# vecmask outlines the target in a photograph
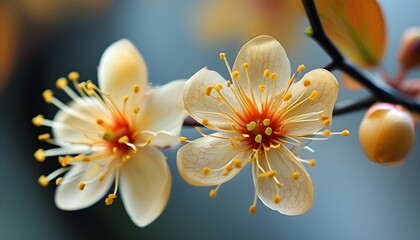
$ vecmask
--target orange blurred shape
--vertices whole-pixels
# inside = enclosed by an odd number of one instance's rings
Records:
[[[415,132],[414,121],[409,112],[404,109],[400,106],[386,103],[378,103],[370,107],[360,125],[359,134],[360,143],[367,157],[373,162],[385,165],[398,165],[403,162],[411,150],[413,146],[415,138]]]
[[[367,68],[375,66],[379,64],[384,56],[387,43],[386,30],[386,26],[383,14],[381,8],[376,0],[315,0],[316,4],[322,23],[327,35],[342,53],[355,64],[363,68]]]
[[[403,68],[407,70],[418,67],[420,66],[420,27],[410,27],[404,31],[403,35],[402,35],[400,47],[398,59]]]
[[[341,78],[343,86],[347,88],[349,90],[354,91],[363,89],[363,85],[359,83],[359,82],[349,75],[344,72],[342,72]]]
[[[18,25],[16,17],[16,13],[12,3],[2,1],[0,4],[0,94],[9,79],[12,72],[17,55],[17,40],[18,34],[17,29]]]

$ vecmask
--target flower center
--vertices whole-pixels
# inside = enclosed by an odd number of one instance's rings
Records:
[[[136,151],[136,147],[131,143],[134,143],[136,139],[136,132],[132,130],[132,129],[128,121],[124,119],[116,119],[113,125],[108,128],[105,132],[102,137],[105,142],[107,149],[113,153],[117,153],[123,156],[128,156],[132,150]]]

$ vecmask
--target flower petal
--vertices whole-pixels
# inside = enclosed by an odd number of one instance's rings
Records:
[[[247,162],[250,151],[240,152],[233,147],[231,143],[227,138],[232,137],[225,133],[217,133],[201,138],[197,139],[192,142],[187,144],[179,149],[177,156],[177,164],[178,170],[182,178],[191,185],[200,186],[212,186],[221,184],[230,180],[242,169],[240,168],[235,168],[232,162],[234,159],[239,158],[243,163],[243,168]],[[234,167],[228,174],[224,175],[225,170],[228,165],[232,165]],[[205,176],[203,170],[206,167],[210,169],[209,175]]]
[[[137,126],[141,126],[140,128],[145,131],[149,131],[155,133],[153,137],[152,144],[161,147],[167,147],[176,144],[182,127],[183,121],[187,115],[184,109],[182,95],[186,81],[184,80],[176,80],[178,81],[173,81],[161,87],[152,89],[146,93],[138,120]]]
[[[387,42],[385,19],[378,1],[374,0],[358,0],[348,1],[342,0],[338,1],[334,0],[315,0],[322,23],[326,33],[336,45],[344,55],[360,67],[372,67],[378,65],[382,60],[385,53]]]
[[[80,182],[92,180],[100,174],[103,170],[103,168],[97,165],[95,166],[84,164],[75,166],[63,177],[63,183],[58,186],[55,193],[55,202],[58,208],[65,210],[77,210],[89,207],[102,198],[106,193],[113,182],[114,174],[112,173],[107,174],[101,182],[97,178],[85,186],[84,190],[80,190],[78,186]]]
[[[126,39],[122,39],[110,45],[104,52],[101,58],[98,70],[98,75],[99,87],[107,93],[111,95],[113,99],[118,106],[122,106],[122,100],[124,96],[131,93],[134,85],[137,84],[140,88],[140,94],[146,90],[147,86],[147,69],[143,58],[132,43]]]
[[[232,69],[240,72],[239,82],[247,95],[251,96],[247,75],[242,66],[245,62],[249,64],[248,72],[251,88],[254,93],[255,94],[259,92],[259,85],[263,84],[267,86],[267,90],[273,88],[267,81],[263,81],[263,72],[267,69],[272,73],[277,73],[278,75],[276,82],[276,88],[273,93],[277,92],[278,93],[286,87],[289,79],[291,70],[290,63],[285,51],[279,42],[270,36],[262,35],[251,40],[244,45],[239,52]],[[258,97],[255,100],[260,101]]]
[[[235,114],[227,104],[229,104],[234,108],[238,109],[239,107],[238,103],[232,93],[226,85],[226,80],[221,75],[216,72],[205,69],[201,69],[188,80],[185,87],[184,96],[183,95],[185,109],[194,119],[200,123],[202,123],[204,118],[212,125],[226,129],[231,129],[232,118],[236,118]],[[212,88],[210,95],[206,95],[208,87],[214,86],[221,83],[222,88],[219,92]],[[220,95],[222,95],[226,101],[220,100]]]
[[[259,162],[260,166],[265,169],[269,169],[267,162],[269,162],[272,169],[277,172],[275,176],[282,185],[280,188],[273,178],[259,178],[258,176],[261,172],[259,168],[253,163],[253,178],[257,193],[262,202],[268,207],[283,214],[290,215],[299,215],[308,211],[312,204],[313,200],[313,185],[310,177],[301,163],[294,159],[289,158],[285,155],[285,151],[289,151],[290,154],[292,154],[284,145],[279,149],[272,149],[267,152],[267,160],[264,155]],[[300,174],[296,180],[292,179],[292,173],[297,172]],[[279,203],[275,203],[274,200],[277,193],[281,199]]]
[[[311,71],[303,76],[302,80],[292,85],[289,90],[292,94],[292,98],[290,99],[290,103],[294,103],[297,99],[300,103],[298,106],[291,109],[287,114],[283,116],[284,121],[290,120],[286,125],[285,123],[286,134],[292,136],[299,136],[310,135],[320,130],[323,126],[323,121],[320,117],[321,113],[327,115],[331,120],[333,109],[335,105],[338,93],[338,84],[336,78],[328,71],[324,69],[316,69]],[[309,121],[292,120],[304,114],[310,114],[314,114],[306,116],[308,117],[300,120],[313,120]],[[318,91],[318,95],[314,100],[310,100],[309,97],[314,90]],[[310,80],[310,85],[306,87],[304,85],[304,80]],[[321,112],[318,115],[317,112]]]
[[[92,98],[81,98],[77,100],[79,101],[69,103],[66,111],[61,110],[57,112],[56,117],[55,115],[54,120],[57,124],[52,126],[52,131],[54,136],[56,140],[61,146],[68,145],[72,143],[91,141],[91,139],[95,139],[99,136],[93,132],[97,132],[99,133],[101,129],[96,123],[96,119],[100,118],[105,120],[108,118],[104,112],[100,110],[99,104],[95,103],[96,99]],[[81,129],[89,129],[89,132],[84,131]]]
[[[120,187],[122,199],[127,212],[130,217],[135,224],[142,227],[146,226],[152,222],[161,214],[165,207],[169,197],[171,185],[171,176],[170,171],[166,162],[166,157],[156,147],[147,147],[141,149],[126,162],[121,169],[120,178]]]

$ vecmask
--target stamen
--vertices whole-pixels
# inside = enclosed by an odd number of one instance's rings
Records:
[[[261,134],[257,134],[254,139],[256,141],[254,142],[261,143],[262,141],[262,135]]]
[[[278,75],[278,74],[274,72],[270,74],[269,78],[270,80],[274,80],[277,79]]]
[[[325,120],[329,119],[329,116],[325,114],[321,114],[320,117],[321,120]]]
[[[283,100],[286,101],[290,100],[292,96],[293,95],[289,92],[288,92],[283,96]]]
[[[140,89],[139,85],[135,84],[133,87],[133,91],[135,95],[136,94],[140,91]]]
[[[310,86],[311,82],[309,79],[307,79],[303,81],[304,86],[306,87]]]
[[[179,137],[178,141],[182,143],[182,142],[186,142],[189,140],[184,136],[180,136],[182,137]]]
[[[297,180],[300,176],[300,173],[295,171],[295,173],[294,171],[291,175],[291,177],[293,180]]]
[[[209,121],[206,119],[202,119],[201,123],[203,123],[201,124],[205,126],[209,125]]]
[[[46,176],[43,175],[38,178],[38,182],[41,186],[46,187],[49,185],[49,181]]]
[[[75,72],[70,72],[68,75],[68,79],[70,79],[72,81],[78,81],[79,77],[80,77],[79,73]]]
[[[330,137],[331,135],[331,131],[329,129],[325,129],[323,132],[323,135],[327,137]]]
[[[255,204],[252,204],[249,208],[249,213],[251,214],[255,214],[257,212],[257,208]]]
[[[313,101],[318,97],[319,93],[317,90],[313,90],[310,95],[309,98],[309,99]]]
[[[104,177],[105,179],[106,173],[105,172],[101,172],[98,177],[98,178],[100,182],[103,181]]]
[[[269,171],[267,171],[259,174],[258,177],[259,178],[272,178],[276,175],[277,171],[271,170]]]
[[[317,162],[313,159],[312,159],[308,161],[308,163],[310,167],[314,167],[316,163]]]
[[[44,116],[40,114],[38,115],[32,119],[32,123],[37,127],[42,126],[44,121]]]
[[[84,189],[86,185],[85,183],[81,182],[80,182],[78,186],[78,187],[80,190],[84,190]]]
[[[64,178],[60,177],[56,179],[55,183],[57,186],[60,185],[63,180],[63,179]]]
[[[129,141],[129,140],[128,136],[122,136],[124,137],[120,137],[118,140],[118,143],[128,143]]]
[[[243,63],[242,66],[243,69],[247,70],[249,68],[249,64],[247,63]]]
[[[324,120],[322,124],[323,124],[324,127],[329,126],[331,124],[331,120],[329,119],[325,119],[327,120]]]
[[[271,122],[271,120],[267,118],[268,119],[264,119],[263,121],[263,125],[265,126],[269,126]]]
[[[209,167],[204,167],[202,170],[202,172],[204,176],[208,176],[210,174],[211,170]]]
[[[265,85],[261,84],[258,86],[258,88],[261,93],[265,91],[266,87]]]
[[[257,125],[255,121],[252,121],[246,125],[247,130],[249,131],[253,131],[256,127],[256,125]]]
[[[298,72],[300,73],[304,71],[305,69],[305,65],[301,64],[303,65],[299,65],[297,69]]]
[[[53,99],[53,93],[50,89],[46,89],[48,90],[45,90],[42,94],[43,97],[45,102],[48,104],[51,104]]]
[[[345,136],[349,136],[350,134],[349,130],[344,130],[343,132],[342,130],[342,135]]]
[[[58,79],[57,79],[56,83],[56,87],[61,90],[65,88],[66,87],[68,83],[66,78],[62,77]]]
[[[234,170],[233,169],[232,165],[228,165],[225,169],[224,173],[222,174],[225,176],[226,176],[232,171],[230,170]]]
[[[236,79],[240,77],[240,73],[237,71],[233,71],[232,73],[232,77]]]
[[[226,54],[224,53],[220,53],[219,56],[221,60],[225,60],[226,58]]]
[[[263,77],[269,77],[270,75],[270,71],[267,69],[265,69],[263,73]]]
[[[51,138],[51,134],[47,133],[43,134],[42,134],[38,136],[38,140],[43,141],[49,140]]]
[[[219,185],[214,189],[212,189],[209,193],[209,197],[213,198],[214,199],[216,197],[218,189],[219,189],[221,185]]]
[[[211,92],[213,88],[213,86],[209,85],[208,87],[207,85],[205,92],[207,96],[210,96],[211,94]]]
[[[267,127],[265,130],[265,134],[268,136],[270,136],[271,135],[273,131],[271,127]]]
[[[44,162],[46,158],[46,157],[45,153],[43,149],[38,149],[34,154],[35,159],[39,162]]]
[[[281,199],[280,195],[276,194],[274,198],[275,199],[273,199],[275,204],[279,204],[281,200]]]
[[[241,159],[237,158],[234,160],[234,164],[236,168],[241,168],[242,167],[242,163]]]
[[[220,84],[216,84],[214,87],[214,88],[216,91],[220,91],[223,87],[222,84],[218,83]]]

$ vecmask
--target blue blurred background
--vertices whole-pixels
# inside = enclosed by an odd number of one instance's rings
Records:
[[[181,0],[175,1],[153,0],[135,1],[122,0],[89,6],[93,11],[87,11],[87,6],[83,6],[83,12],[80,16],[76,7],[64,8],[64,12],[55,14],[48,22],[57,25],[50,29],[19,12],[17,21],[28,23],[20,29],[17,61],[0,95],[0,150],[1,154],[0,181],[0,239],[87,239],[91,238],[132,239],[252,239],[420,239],[420,205],[420,144],[418,139],[406,162],[397,167],[386,167],[372,163],[364,155],[358,141],[358,127],[365,111],[357,111],[334,118],[332,130],[350,129],[351,137],[337,137],[327,141],[310,143],[315,153],[307,156],[317,159],[317,166],[309,170],[315,185],[315,200],[312,209],[304,215],[295,217],[282,215],[265,207],[259,202],[258,214],[252,215],[247,212],[253,199],[254,193],[250,167],[221,188],[216,199],[208,198],[209,188],[191,187],[181,179],[177,171],[175,161],[176,149],[165,150],[172,173],[173,183],[170,199],[167,208],[157,220],[145,228],[136,228],[127,215],[121,201],[117,201],[109,208],[102,201],[87,209],[71,212],[61,211],[54,206],[54,185],[43,189],[37,182],[38,177],[59,167],[55,160],[41,164],[33,160],[33,152],[41,146],[36,135],[45,132],[31,125],[31,118],[40,113],[52,118],[56,111],[55,107],[42,103],[41,92],[46,88],[54,88],[56,79],[72,71],[78,71],[83,79],[97,80],[96,74],[100,56],[107,46],[123,37],[131,40],[143,55],[149,69],[149,80],[153,85],[163,84],[175,79],[187,78],[206,65],[226,76],[227,72],[224,65],[219,59],[219,52],[226,52],[232,64],[239,49],[248,39],[230,39],[220,44],[212,44],[199,38],[196,33],[204,1]],[[380,0],[388,26],[389,46],[383,67],[393,75],[397,70],[396,58],[401,34],[406,27],[420,24],[420,1],[407,1]],[[322,67],[330,60],[313,41],[300,34],[298,46],[287,50],[293,69],[303,62],[310,69]],[[366,96],[366,92],[350,92],[340,87],[339,100]],[[198,136],[192,128],[184,127],[183,134],[191,138]],[[77,19],[63,21],[64,16]],[[411,76],[420,76],[418,71]],[[302,30],[308,25],[304,22]]]

